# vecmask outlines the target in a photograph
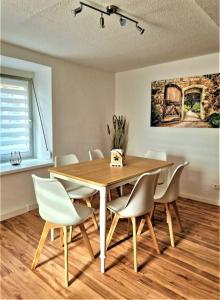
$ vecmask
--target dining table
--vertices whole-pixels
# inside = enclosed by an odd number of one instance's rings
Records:
[[[165,161],[134,156],[127,155],[125,159],[123,167],[114,167],[110,165],[110,157],[95,160],[85,161],[78,163],[56,167],[52,167],[48,169],[51,178],[56,178],[66,180],[85,186],[95,189],[100,192],[99,203],[99,224],[100,246],[100,269],[103,274],[105,271],[106,247],[106,233],[107,197],[109,189],[120,187],[126,184],[136,181],[140,175],[158,170],[159,169],[168,169],[172,167],[173,163],[169,161]]]

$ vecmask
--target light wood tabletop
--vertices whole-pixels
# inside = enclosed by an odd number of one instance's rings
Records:
[[[49,168],[49,172],[62,175],[67,177],[85,182],[91,184],[95,184],[101,186],[108,186],[127,179],[136,177],[142,174],[147,172],[151,172],[157,170],[161,168],[167,168],[172,166],[174,164],[171,162],[145,158],[142,157],[126,156],[125,165],[122,167],[110,167],[110,158],[107,158],[77,163],[60,167],[55,167]]]

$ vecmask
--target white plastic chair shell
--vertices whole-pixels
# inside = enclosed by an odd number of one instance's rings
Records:
[[[166,161],[167,159],[167,155],[165,151],[158,151],[152,150],[148,150],[145,155],[146,158],[155,159]]]
[[[95,149],[93,150],[89,150],[89,156],[90,160],[103,159],[104,157],[103,152],[99,149]]]
[[[72,225],[74,226],[79,224],[83,222],[93,213],[93,209],[87,207],[87,206],[79,204],[73,204],[70,199],[65,189],[59,181],[55,179],[41,178],[35,175],[32,175],[37,202],[39,206],[39,213],[42,218],[46,221],[56,224],[66,226]]]
[[[142,216],[145,215],[152,210],[154,203],[154,195],[157,182],[160,173],[160,169],[159,171],[142,174],[135,184],[135,185],[129,197],[121,197],[114,200],[109,203],[107,207],[112,211],[118,213],[120,217],[126,218]]]
[[[59,180],[63,185],[68,193],[70,198],[77,199],[81,199],[88,198],[94,195],[97,191],[94,189],[71,182],[71,181],[59,179]],[[76,155],[74,154],[68,154],[66,155],[60,156],[56,156],[55,159],[55,167],[78,163],[79,161]]]
[[[68,155],[56,156],[55,157],[55,164],[56,168],[58,166],[66,165],[70,164],[79,163],[79,161],[76,155],[74,154],[66,154]]]
[[[175,170],[169,182],[167,189],[161,194],[156,192],[155,197],[155,202],[162,203],[169,203],[177,200],[179,196],[180,177],[185,166],[189,165],[189,162],[184,162],[184,163],[179,165]]]
[[[165,151],[162,151],[148,150],[145,155],[146,158],[167,161],[167,155]],[[160,175],[158,179],[158,185],[167,184],[168,176],[168,170],[166,169],[161,169],[161,171]]]
[[[79,161],[76,155],[74,154],[66,154],[68,155],[56,156],[55,157],[55,167],[65,166],[66,165],[78,163]],[[59,179],[59,180],[63,185],[67,191],[73,189],[77,187],[78,185],[72,182],[65,180]]]

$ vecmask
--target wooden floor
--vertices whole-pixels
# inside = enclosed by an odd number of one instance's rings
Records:
[[[41,257],[39,266],[33,273],[30,268],[33,257],[43,226],[43,222],[36,211],[29,212],[1,223],[1,299],[59,299],[63,298],[74,299],[194,299],[219,299],[219,245],[218,227],[219,223],[219,211],[218,207],[186,199],[180,199],[178,203],[181,217],[184,228],[184,233],[178,233],[175,226],[176,249],[170,246],[168,230],[163,209],[157,208],[155,215],[155,230],[162,253],[158,256],[153,248],[149,234],[145,232],[138,240],[138,256],[139,272],[134,274],[132,255],[132,238],[127,238],[127,225],[126,221],[120,221],[109,250],[107,254],[105,275],[100,273],[100,263],[98,255],[99,247],[99,236],[90,221],[86,224],[87,229],[96,257],[92,263],[77,228],[74,232],[75,239],[69,246],[69,267],[70,287],[64,288],[63,284],[63,251],[58,240],[47,242]]]

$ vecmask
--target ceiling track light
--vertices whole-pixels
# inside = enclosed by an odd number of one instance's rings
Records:
[[[80,7],[76,8],[77,9],[72,10],[74,16],[78,15],[77,14],[82,12],[83,5],[80,3]]]
[[[126,19],[121,17],[120,18],[120,24],[122,27],[126,25]]]
[[[127,21],[129,21],[135,23],[137,29],[141,35],[144,33],[145,29],[139,26],[137,21],[131,18],[120,13],[118,7],[114,5],[107,6],[106,9],[107,10],[103,10],[99,8],[98,8],[86,3],[82,2],[80,2],[80,7],[77,8],[72,10],[72,11],[74,15],[75,16],[80,13],[82,12],[83,6],[85,6],[101,13],[100,22],[100,26],[101,28],[105,28],[104,19],[104,14],[110,16],[113,14],[115,14],[119,16],[120,17],[119,21],[121,26],[125,26]]]
[[[138,31],[139,31],[141,35],[144,33],[145,29],[141,28],[143,27],[138,26],[138,24],[136,24],[136,27]]]
[[[100,22],[100,26],[101,28],[105,28],[104,21],[103,13],[101,13]]]

